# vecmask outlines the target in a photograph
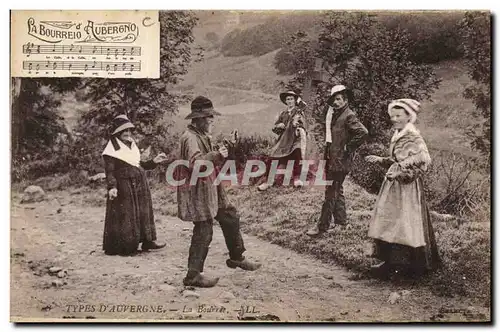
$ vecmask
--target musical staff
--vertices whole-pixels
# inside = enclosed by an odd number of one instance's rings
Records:
[[[31,71],[34,70],[38,71],[41,70],[61,70],[84,71],[113,71],[128,72],[141,71],[141,62],[116,62],[94,61],[23,61],[23,69]]]
[[[62,54],[85,55],[129,56],[141,56],[141,47],[125,46],[114,47],[112,46],[101,46],[79,45],[36,45],[32,43],[23,44],[23,54]]]

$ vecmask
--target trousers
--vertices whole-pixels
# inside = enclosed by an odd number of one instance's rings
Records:
[[[327,231],[330,226],[332,217],[333,216],[335,224],[345,224],[347,221],[345,199],[343,191],[343,183],[347,174],[344,172],[327,172],[326,179],[333,181],[332,184],[327,186],[325,190],[325,199],[322,207],[320,219],[318,225],[319,231]]]
[[[203,221],[194,223],[193,233],[189,250],[188,267],[188,275],[193,276],[202,272],[204,268],[204,264],[209,250],[209,246],[212,240],[213,234],[213,219]],[[240,260],[243,258],[242,254],[246,251],[240,229],[240,217],[233,205],[225,208],[219,208],[217,215],[213,218],[218,221],[222,230],[226,245],[229,252],[230,259],[235,260]]]

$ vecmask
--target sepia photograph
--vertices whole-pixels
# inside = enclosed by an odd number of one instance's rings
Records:
[[[481,10],[10,10],[10,322],[106,322],[329,323],[492,323],[492,315],[491,140],[492,80],[492,12]]]

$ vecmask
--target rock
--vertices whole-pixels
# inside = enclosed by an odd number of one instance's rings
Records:
[[[67,274],[67,270],[61,270],[63,271],[59,271],[57,275],[59,277],[57,278],[62,278],[66,277],[68,273]]]
[[[43,201],[45,198],[45,193],[41,187],[33,185],[30,185],[24,190],[23,195],[21,201],[21,203],[31,203]]]
[[[411,291],[409,290],[403,290],[401,293],[401,294],[404,300],[405,299],[411,294]]]
[[[389,297],[388,301],[390,304],[394,304],[399,300],[401,296],[400,294],[396,292],[392,292]]]
[[[88,180],[91,182],[97,182],[105,179],[106,177],[105,173],[98,173],[98,174],[88,177]]]
[[[191,297],[198,298],[201,296],[196,292],[191,290],[184,290],[183,292],[183,296],[187,298],[187,297]]]
[[[77,175],[79,182],[82,181],[84,181],[88,179],[89,177],[89,172],[85,170],[80,170]]]
[[[60,287],[61,287],[67,284],[65,281],[59,280],[53,280],[51,284],[53,285],[51,286]]]
[[[55,274],[63,270],[63,268],[61,267],[56,266],[54,267],[49,268],[49,273],[54,274]]]
[[[59,208],[57,211],[58,214],[62,212],[62,208]]]
[[[224,303],[225,302],[226,303],[235,298],[234,294],[228,291],[223,291],[223,292],[219,294],[218,298],[222,299]]]
[[[430,212],[431,216],[432,216],[441,221],[446,221],[444,222],[452,221],[456,219],[457,218],[452,215],[448,214],[442,214],[435,211],[432,211]]]
[[[70,195],[80,195],[82,193],[82,189],[80,188],[75,188],[77,189],[73,189],[70,191]]]
[[[363,252],[365,257],[372,257],[374,254],[374,246],[372,242],[365,242],[363,246]]]
[[[173,286],[168,284],[162,284],[157,287],[163,292],[172,292],[176,290],[176,287]]]

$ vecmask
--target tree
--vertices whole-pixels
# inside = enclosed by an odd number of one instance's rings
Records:
[[[103,144],[109,135],[109,126],[113,118],[120,114],[126,114],[134,124],[139,138],[144,138],[157,150],[164,150],[169,148],[168,136],[169,120],[165,115],[173,115],[178,111],[177,104],[186,102],[188,96],[171,91],[172,87],[178,83],[182,75],[186,74],[192,58],[191,49],[191,44],[194,40],[192,30],[198,20],[193,13],[185,11],[168,11],[160,13],[160,79],[88,79],[84,87],[88,90],[87,99],[91,104],[91,109],[80,118],[76,131],[80,134],[76,149],[81,158],[93,163],[100,163],[99,151],[103,149]]]
[[[35,158],[41,153],[46,153],[52,146],[58,134],[61,133],[67,134],[67,131],[62,121],[63,119],[58,113],[58,108],[60,105],[60,99],[56,97],[60,94],[74,89],[81,84],[80,79],[28,78],[14,77],[11,82],[12,92],[12,102],[11,106],[12,118],[12,159],[16,160],[28,157]]]
[[[472,100],[476,107],[476,111],[473,116],[483,118],[478,124],[470,128],[467,133],[472,139],[472,147],[485,155],[490,155],[491,149],[491,15],[487,12],[467,12],[462,20],[460,30],[463,37],[463,41],[462,45],[469,76],[475,82],[464,90],[464,94],[465,98]]]
[[[350,104],[369,131],[370,137],[369,143],[360,153],[368,153],[374,149],[380,149],[380,143],[388,144],[389,118],[387,114],[387,106],[391,100],[399,98],[412,98],[418,100],[429,98],[432,92],[440,85],[431,67],[413,62],[409,53],[411,42],[409,35],[404,29],[388,29],[374,17],[366,14],[333,12],[325,15],[321,25],[321,30],[317,42],[311,40],[311,45],[318,45],[306,52],[303,49],[306,41],[292,43],[289,52],[298,57],[294,62],[302,65],[297,66],[294,78],[289,82],[289,86],[301,91],[306,81],[310,77],[315,57],[323,61],[323,70],[330,79],[317,87],[313,100],[307,101],[312,107],[312,113],[319,124],[327,96],[332,85],[343,84],[349,87],[354,94]],[[362,158],[357,158],[353,178],[372,191],[376,191],[382,179],[383,174],[364,162]],[[366,183],[374,177],[378,178],[376,187]],[[324,131],[320,126],[316,126],[317,131]]]

